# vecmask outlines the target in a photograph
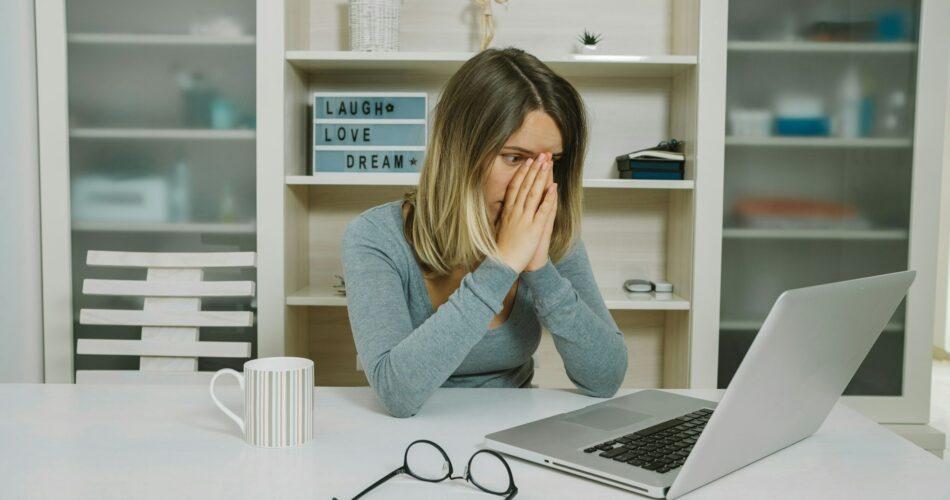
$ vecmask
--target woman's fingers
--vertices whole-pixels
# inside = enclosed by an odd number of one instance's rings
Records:
[[[534,159],[530,158],[526,162],[521,165],[515,175],[510,182],[506,190],[505,201],[505,209],[508,210],[516,208],[516,201],[520,191],[521,185],[523,184],[525,177],[529,171]]]
[[[545,156],[542,152],[533,162],[522,183],[519,187],[519,191],[515,203],[517,207],[526,208],[525,204],[531,189],[532,188],[540,170],[540,167],[544,164]]]
[[[538,207],[542,200],[542,196],[548,185],[548,173],[551,167],[550,162],[545,161],[539,169],[540,171],[535,177],[532,184],[528,190],[528,195],[525,201],[525,210],[532,213],[537,211]]]
[[[536,215],[535,222],[547,223],[554,218],[557,206],[557,183],[551,183],[544,192],[544,198],[539,207]]]

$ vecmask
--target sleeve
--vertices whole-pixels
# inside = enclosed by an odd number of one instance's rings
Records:
[[[584,394],[597,397],[610,397],[615,394],[622,382],[627,368],[627,350],[624,338],[606,306],[594,278],[584,244],[579,238],[573,249],[556,265],[549,260],[545,266],[534,271],[523,272],[521,276],[532,292],[535,310],[541,323],[552,335],[555,346],[562,358],[569,378]]]
[[[406,417],[414,415],[428,398],[457,369],[473,347],[483,338],[493,317],[501,312],[504,298],[518,276],[508,265],[489,257],[463,278],[458,289],[418,328],[413,328],[406,297],[405,287],[398,271],[398,266],[378,236],[385,233],[368,221],[360,217],[348,224],[343,241],[342,258],[350,324],[359,358],[369,382],[385,409],[393,416]]]

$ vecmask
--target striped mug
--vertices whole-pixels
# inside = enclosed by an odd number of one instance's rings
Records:
[[[247,443],[256,446],[272,448],[288,447],[305,444],[312,438],[314,375],[314,362],[309,359],[290,357],[271,357],[251,360],[245,363],[243,374],[228,368],[219,370],[211,379],[210,390],[213,401],[226,415],[238,424]],[[224,374],[232,375],[237,379],[244,394],[244,415],[243,419],[222,404],[214,394],[215,381]]]

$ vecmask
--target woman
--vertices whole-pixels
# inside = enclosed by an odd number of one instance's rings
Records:
[[[583,104],[575,88],[534,57],[516,48],[485,50],[466,62],[449,80],[436,107],[429,144],[417,188],[402,199],[368,209],[348,224],[343,243],[343,260],[349,316],[358,355],[367,378],[387,411],[398,418],[412,416],[438,387],[529,387],[534,369],[531,357],[539,345],[541,324],[550,332],[570,379],[586,395],[609,398],[617,391],[627,368],[627,354],[622,335],[606,307],[595,282],[579,232],[582,197],[582,164],[586,149],[587,127]]]

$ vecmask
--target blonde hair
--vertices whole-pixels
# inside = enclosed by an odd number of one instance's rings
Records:
[[[498,257],[498,250],[483,193],[484,183],[493,162],[510,136],[520,128],[527,114],[532,111],[543,111],[553,119],[561,133],[563,148],[561,157],[554,165],[554,180],[558,186],[558,206],[549,252],[552,261],[557,262],[568,252],[580,230],[582,199],[582,167],[587,141],[587,122],[582,100],[573,86],[532,55],[515,48],[484,50],[463,64],[447,83],[435,108],[430,137],[418,186],[404,196],[410,205],[403,230],[426,274],[439,276],[446,275],[458,268],[470,269],[486,256]]]

